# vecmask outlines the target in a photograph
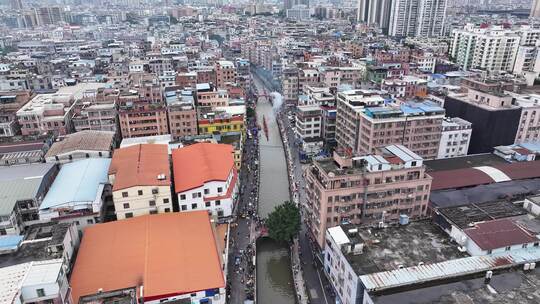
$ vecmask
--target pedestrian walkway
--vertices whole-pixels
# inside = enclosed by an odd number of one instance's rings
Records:
[[[309,303],[309,299],[307,293],[307,291],[303,275],[303,267],[301,261],[299,247],[297,238],[295,238],[291,247],[291,261],[293,272],[293,276],[297,298],[299,304],[305,304]]]

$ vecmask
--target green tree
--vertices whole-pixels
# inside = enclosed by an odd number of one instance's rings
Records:
[[[252,108],[248,107],[246,111],[246,114],[248,118],[251,118],[255,116],[255,110]]]
[[[280,241],[291,242],[294,236],[299,232],[300,228],[300,213],[298,207],[293,203],[289,201],[285,201],[284,203],[277,206],[275,208],[269,215],[266,221],[267,229],[268,227],[269,236],[275,240]]]

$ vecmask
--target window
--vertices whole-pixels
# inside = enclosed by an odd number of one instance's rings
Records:
[[[211,205],[211,203],[209,202],[205,202],[205,206],[208,207],[212,206]]]
[[[528,244],[524,244],[523,243],[522,248],[527,248]]]
[[[93,224],[94,223],[93,219],[88,219],[87,222],[87,224]]]
[[[154,188],[153,190],[152,188],[152,194],[158,194],[159,191],[158,188]]]
[[[510,251],[511,249],[510,245],[509,247],[508,245],[505,249],[505,251]]]
[[[210,190],[209,192],[209,189],[204,189],[204,194],[206,194],[204,195],[209,194]]]
[[[180,196],[180,200],[185,200],[186,199],[186,195],[185,194],[181,194]]]
[[[187,210],[187,205],[181,205],[181,210],[183,211]]]
[[[219,193],[223,192],[223,188],[222,187],[218,187],[218,190],[217,188],[218,193]]]
[[[124,209],[129,209],[130,207],[129,203],[124,203],[123,206]]]
[[[164,209],[166,213],[169,213],[170,212],[170,208],[166,208]]]
[[[164,204],[168,204],[169,203],[169,199],[168,198],[164,198],[163,201]]]
[[[220,206],[220,200],[216,200],[215,203],[216,206]]]
[[[43,297],[45,296],[45,292],[43,288],[39,288],[41,289],[37,289],[36,292],[38,297]]]
[[[133,217],[133,213],[129,212],[127,213],[125,213],[125,218],[132,218]]]
[[[192,193],[192,198],[197,198],[197,193]]]
[[[73,222],[78,226],[80,225],[80,222],[78,221]]]
[[[197,203],[196,205],[195,203],[191,205],[192,210],[195,209],[197,209]]]
[[[149,206],[155,206],[156,205],[156,201],[154,200],[150,200],[149,202]]]
[[[158,213],[157,210],[152,210],[151,209],[150,214],[157,214]]]
[[[128,192],[122,192],[122,197],[126,198],[127,196],[128,198]]]
[[[143,191],[142,190],[138,190],[138,195],[141,196],[143,195]]]

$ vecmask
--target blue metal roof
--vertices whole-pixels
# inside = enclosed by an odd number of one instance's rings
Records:
[[[536,153],[540,153],[540,142],[524,142],[519,144],[520,146],[525,148]]]
[[[417,107],[412,107],[408,105],[402,104],[400,107],[404,114],[408,115],[413,114],[420,114],[425,112],[421,109]]]
[[[40,206],[40,210],[46,209],[68,203],[85,202],[92,202],[95,198],[100,184],[108,183],[108,170],[111,160],[107,158],[91,158],[77,161],[63,165],[59,173],[49,191]]]
[[[0,236],[0,250],[5,250],[16,249],[25,237],[18,235],[6,235],[4,236]]]

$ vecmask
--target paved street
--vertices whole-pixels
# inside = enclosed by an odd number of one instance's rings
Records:
[[[236,219],[231,226],[231,239],[228,263],[229,274],[228,275],[228,303],[242,303],[247,299],[253,299],[254,293],[254,273],[255,268],[253,264],[254,243],[250,238],[250,232],[256,211],[258,184],[258,170],[256,162],[258,159],[258,147],[253,137],[245,140],[241,172],[240,173],[241,188],[238,202],[235,209]],[[256,125],[255,120],[248,119],[248,128],[251,129]]]

